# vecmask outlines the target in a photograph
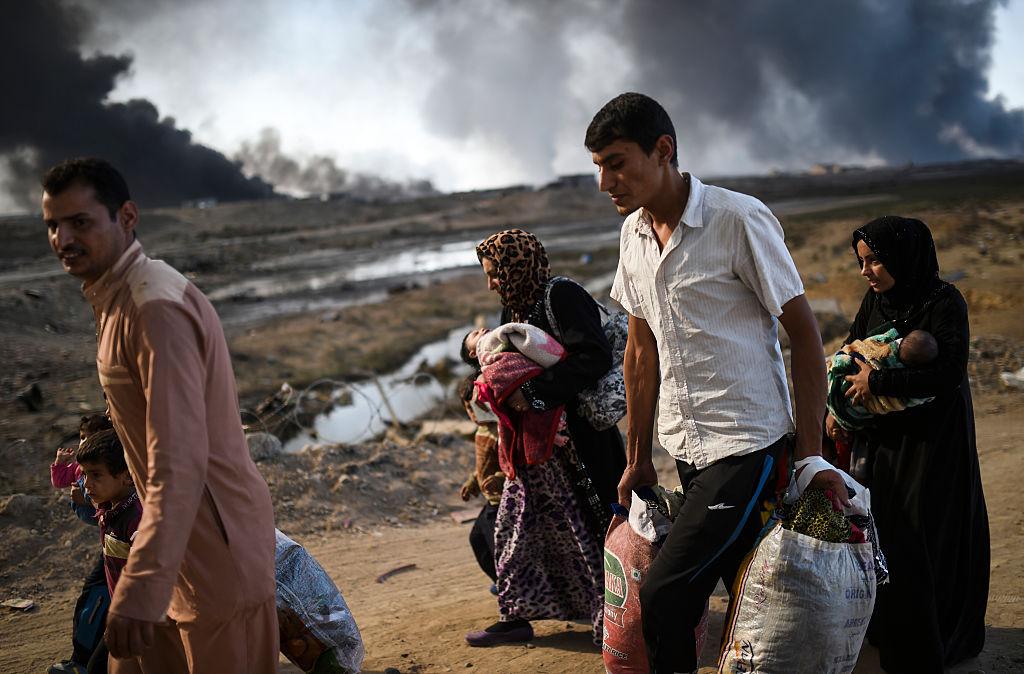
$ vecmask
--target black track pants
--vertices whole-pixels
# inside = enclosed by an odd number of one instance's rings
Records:
[[[775,463],[786,438],[766,448],[749,454],[722,459],[699,471],[685,461],[676,463],[685,494],[685,501],[664,543],[650,567],[640,591],[644,637],[653,674],[692,672],[698,666],[694,631],[702,616],[705,604],[720,578],[731,591],[733,580],[744,557],[752,548],[762,527],[760,514],[762,499],[774,485]]]

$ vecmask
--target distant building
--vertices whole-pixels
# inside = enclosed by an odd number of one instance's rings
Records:
[[[528,185],[513,185],[505,187],[465,191],[451,193],[449,197],[462,198],[485,199],[500,198],[515,194],[531,191],[533,188]]]
[[[820,176],[825,175],[836,175],[857,172],[862,172],[866,170],[864,166],[860,165],[846,165],[827,163],[825,164],[814,164],[807,172],[808,175]]]
[[[818,176],[825,175],[833,175],[841,173],[844,171],[843,167],[838,164],[830,164],[815,164],[811,166],[807,173],[810,175]]]
[[[581,174],[567,175],[560,176],[554,181],[545,185],[543,189],[597,189],[597,183],[595,174],[591,173],[585,173]]]
[[[183,201],[181,205],[182,208],[192,208],[205,209],[215,207],[218,203],[218,199],[214,197],[206,197]]]

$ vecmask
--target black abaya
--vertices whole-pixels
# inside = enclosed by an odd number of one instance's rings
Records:
[[[869,385],[873,394],[901,397],[933,397],[930,403],[876,418],[875,426],[859,433],[857,444],[868,447],[872,505],[881,544],[889,562],[890,583],[880,587],[868,638],[879,649],[882,667],[888,672],[942,672],[944,667],[979,654],[984,643],[984,623],[989,581],[989,529],[975,440],[974,414],[966,366],[969,346],[967,305],[957,288],[936,279],[919,285],[916,293],[893,297],[867,291],[846,343],[895,327],[902,336],[917,328],[932,333],[939,345],[939,357],[922,367],[871,372]]]

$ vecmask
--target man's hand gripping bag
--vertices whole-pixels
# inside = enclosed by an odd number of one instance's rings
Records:
[[[734,599],[726,629],[718,671],[727,673],[754,672],[769,674],[792,674],[796,672],[812,672],[824,674],[846,674],[854,670],[874,605],[876,585],[876,558],[872,543],[873,531],[866,531],[868,543],[828,542],[791,530],[776,520],[745,561],[733,588]],[[819,457],[814,457],[791,482],[783,504],[795,504],[815,473],[835,468]],[[842,471],[838,471],[854,494],[844,514],[870,520],[870,496],[867,490]]]

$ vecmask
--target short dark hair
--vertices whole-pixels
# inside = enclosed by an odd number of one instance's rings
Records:
[[[79,428],[80,434],[86,437],[100,431],[113,428],[112,423],[108,416],[104,414],[93,414],[82,417]]]
[[[476,374],[469,374],[459,384],[458,391],[460,399],[465,402],[471,402],[475,390]]]
[[[88,463],[105,465],[111,475],[120,475],[128,469],[124,456],[123,446],[115,431],[111,428],[97,432],[87,437],[80,446],[76,454],[76,461],[80,464]]]
[[[673,142],[673,154],[671,160],[673,166],[678,166],[678,156],[675,130],[671,120],[662,106],[655,100],[643,94],[632,92],[628,92],[615,97],[603,106],[594,117],[587,129],[584,146],[591,152],[598,152],[617,140],[636,142],[648,156],[654,149],[657,141],[662,135],[669,135]]]
[[[85,185],[93,188],[96,199],[106,207],[112,220],[123,204],[131,199],[127,184],[120,172],[105,160],[93,157],[81,157],[66,160],[50,168],[43,176],[41,182],[43,189],[50,195],[57,195],[75,184]]]
[[[478,359],[473,358],[470,354],[470,351],[467,342],[468,337],[475,331],[473,329],[463,337],[460,348],[460,356],[461,360],[472,368],[476,374],[480,372],[480,365]]]
[[[938,344],[933,335],[923,330],[914,330],[907,334],[902,340],[899,351],[900,361],[907,365],[918,366],[929,363],[938,357],[939,351]]]

